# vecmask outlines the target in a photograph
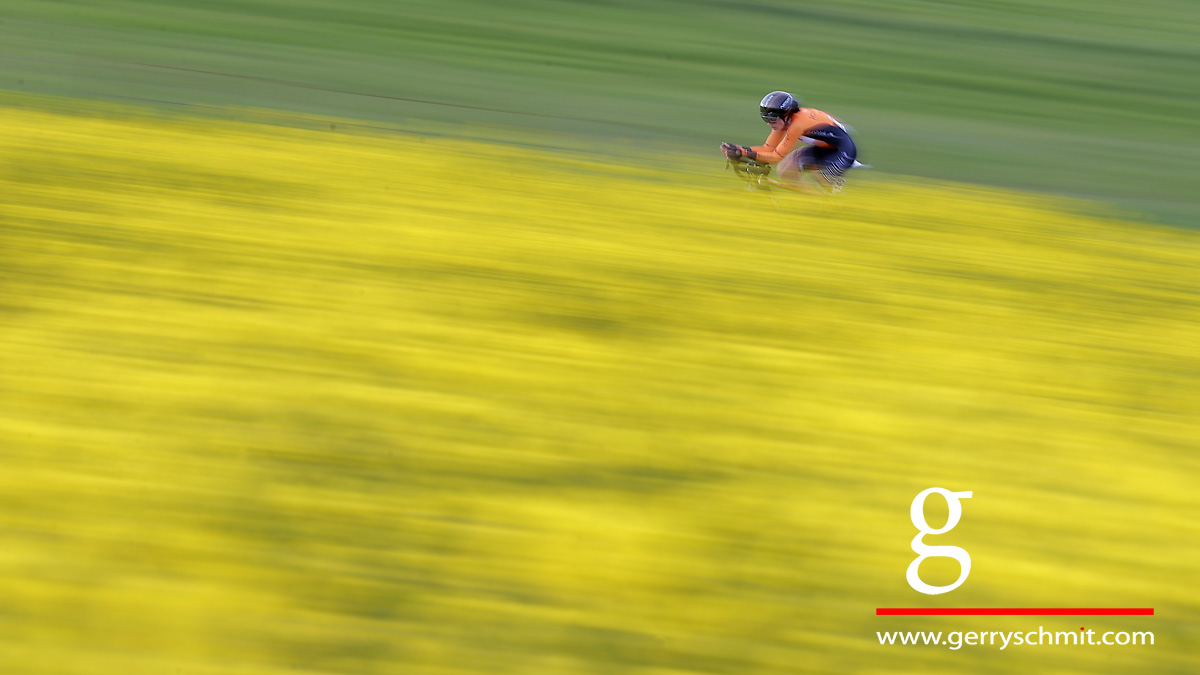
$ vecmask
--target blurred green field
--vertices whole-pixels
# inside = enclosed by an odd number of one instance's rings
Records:
[[[1200,223],[1200,198],[1195,187],[1200,151],[1200,14],[1191,0],[1103,1],[1033,0],[798,3],[779,0],[682,2],[662,0],[602,2],[443,0],[161,1],[7,0],[0,30],[0,88],[78,95],[119,96],[178,102],[268,108],[405,125],[416,119],[456,122],[463,137],[509,137],[493,127],[526,129],[538,143],[651,159],[683,151],[714,157],[717,141],[758,142],[765,134],[753,107],[765,92],[784,87],[853,125],[864,160],[885,172],[1022,188],[1098,199],[1175,224]]]
[[[873,180],[825,203],[746,192],[687,155],[668,157],[678,174],[509,146],[340,126],[337,132],[165,116],[152,110],[9,96],[0,150],[0,590],[0,670],[7,673],[566,673],[1196,673],[1200,615],[1196,439],[1200,438],[1199,238],[1194,231],[1087,217],[1080,205],[979,188]],[[1088,620],[1095,630],[1153,630],[1157,643],[1147,647],[925,648],[879,646],[876,630],[1076,630],[1075,619],[882,619],[875,606],[1155,606],[1156,617]],[[912,497],[930,485],[975,492],[956,531],[937,542],[965,546],[975,561],[969,582],[949,596],[919,597],[906,585]],[[472,157],[471,181],[460,180],[423,160],[448,155]],[[933,566],[925,579],[951,581],[957,570]]]

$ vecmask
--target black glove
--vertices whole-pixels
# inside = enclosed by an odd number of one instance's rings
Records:
[[[721,148],[726,157],[731,160],[741,159],[743,152],[741,146],[734,145],[727,142],[721,142]]]

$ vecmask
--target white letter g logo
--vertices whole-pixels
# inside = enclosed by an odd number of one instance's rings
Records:
[[[962,509],[958,499],[972,498],[973,491],[952,492],[942,488],[935,487],[926,489],[918,494],[912,503],[910,513],[912,522],[919,532],[913,540],[911,546],[918,556],[908,567],[906,577],[910,586],[919,592],[932,595],[945,593],[955,589],[963,583],[969,574],[971,566],[970,556],[964,549],[954,546],[927,546],[922,541],[923,536],[947,533],[957,525],[961,517]],[[919,564],[928,557],[952,557],[960,564],[960,576],[954,583],[947,586],[932,586],[923,582],[919,576]],[[946,499],[949,511],[947,522],[942,528],[934,529],[929,526],[924,517],[924,501],[932,493],[938,493]]]

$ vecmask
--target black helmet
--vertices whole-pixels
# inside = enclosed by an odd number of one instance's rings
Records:
[[[767,122],[790,119],[791,115],[800,109],[799,101],[789,93],[782,91],[774,91],[764,97],[760,103],[760,114],[763,120]]]

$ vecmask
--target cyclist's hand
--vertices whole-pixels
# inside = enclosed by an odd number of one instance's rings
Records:
[[[728,159],[740,159],[742,155],[742,151],[740,147],[726,142],[721,143],[721,148],[723,152]]]

